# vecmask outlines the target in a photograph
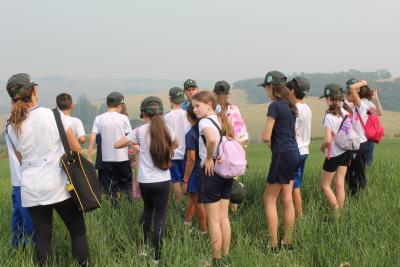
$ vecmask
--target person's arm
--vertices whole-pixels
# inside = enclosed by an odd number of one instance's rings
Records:
[[[179,143],[177,139],[175,137],[171,145],[171,146],[173,150],[177,149],[179,147]]]
[[[114,148],[117,149],[128,147],[128,146],[133,143],[125,136],[120,139],[114,144]]]
[[[264,129],[262,133],[262,139],[265,144],[266,142],[268,146],[271,147],[271,140],[272,132],[275,122],[275,118],[270,116],[267,116],[266,124]]]
[[[194,150],[187,150],[186,153],[186,159],[185,170],[184,174],[183,181],[184,182],[182,190],[184,194],[186,194],[189,181],[191,175],[195,166],[196,156],[196,151]]]
[[[330,146],[332,142],[332,132],[331,128],[327,127],[325,127],[325,136],[323,141],[320,147],[320,150],[324,153],[326,148]]]
[[[97,133],[96,132],[92,132],[89,139],[88,150],[88,160],[92,162],[93,162],[94,150],[94,145],[96,138]]]
[[[84,144],[86,141],[86,137],[87,136],[83,135],[79,137],[78,140],[80,144]]]
[[[206,127],[203,129],[203,133],[206,140],[206,146],[207,156],[204,164],[205,168],[205,174],[208,176],[213,176],[214,174],[214,165],[213,156],[216,143],[216,138],[214,130],[210,127]]]
[[[69,145],[70,149],[75,152],[80,152],[81,150],[80,144],[79,143],[71,127],[69,127],[66,131],[67,140]]]
[[[376,110],[375,111],[378,116],[382,116],[383,114],[383,109],[380,102],[378,94],[378,89],[373,89],[373,95],[372,97],[374,101],[376,106]]]
[[[350,86],[350,92],[353,98],[353,103],[358,107],[360,107],[361,103],[361,99],[358,94],[358,90],[359,91],[361,87],[369,85],[368,84],[366,81],[362,80]]]

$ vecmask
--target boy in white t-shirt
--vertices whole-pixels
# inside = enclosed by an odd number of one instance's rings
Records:
[[[5,139],[8,153],[11,180],[12,184],[12,221],[11,225],[12,231],[12,239],[11,243],[13,247],[17,247],[22,244],[25,244],[33,235],[34,231],[34,227],[29,213],[28,208],[22,207],[21,192],[21,165],[19,161],[15,152],[15,148],[8,134],[9,129],[9,124],[7,124],[6,127]]]
[[[71,123],[71,127],[76,137],[81,144],[85,143],[86,141],[86,136],[82,121],[78,118],[74,117],[71,116],[72,111],[74,108],[71,95],[70,95],[66,93],[60,93],[56,98],[56,103],[59,110],[66,116],[70,119]]]
[[[183,90],[178,87],[174,87],[169,90],[169,98],[171,105],[171,111],[164,115],[164,119],[171,129],[175,132],[177,140],[179,144],[178,148],[174,150],[174,154],[172,160],[172,165],[170,169],[171,176],[171,180],[173,184],[173,191],[176,202],[180,204],[182,200],[182,193],[181,184],[183,183],[183,179],[185,170],[184,154],[185,156],[185,136],[189,129],[190,129],[190,125],[187,119],[186,112],[181,108],[181,104],[185,101],[184,94]]]
[[[309,147],[311,136],[311,126],[312,114],[311,110],[308,105],[304,102],[304,98],[309,90],[310,88],[310,84],[308,80],[302,77],[296,77],[289,81],[286,85],[290,90],[295,100],[298,113],[296,120],[295,128],[296,134],[296,140],[299,148],[300,156],[300,162],[295,172],[294,179],[293,196],[293,200],[296,214],[297,218],[302,216],[302,206],[301,187],[304,173],[305,165],[309,152]]]
[[[127,135],[132,129],[128,117],[120,113],[121,110],[124,103],[124,99],[123,95],[117,92],[112,92],[107,97],[107,101],[108,111],[96,117],[93,126],[92,132],[90,137],[88,151],[89,159],[92,159],[94,154],[94,149],[93,149],[97,134],[101,134],[101,142],[102,160],[110,181],[110,190],[113,197],[118,198],[119,193],[123,192],[130,200],[132,195],[132,171],[128,157],[128,148],[118,149],[114,149],[114,143],[118,140]]]

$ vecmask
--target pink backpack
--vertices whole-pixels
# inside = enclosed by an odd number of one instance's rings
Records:
[[[384,129],[378,117],[373,110],[374,109],[370,109],[369,112],[370,113],[365,124],[364,123],[358,111],[359,110],[356,110],[357,114],[357,116],[365,132],[366,138],[370,141],[376,143],[380,143],[382,140],[384,136]]]
[[[221,137],[220,142],[218,148],[218,153],[217,159],[215,163],[214,171],[220,176],[227,179],[231,179],[235,177],[243,175],[245,172],[247,164],[245,151],[241,144],[236,141],[232,139],[228,139],[226,136],[222,135],[221,129],[219,127],[211,118],[208,118],[215,126],[218,130]]]

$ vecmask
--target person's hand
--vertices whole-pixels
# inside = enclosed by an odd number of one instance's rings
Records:
[[[187,195],[188,183],[187,182],[183,182],[182,189],[183,194],[186,195]]]
[[[138,168],[137,167],[137,161],[135,160],[134,159],[131,163],[131,167],[134,169]]]
[[[372,89],[373,93],[372,97],[375,101],[379,101],[378,93],[378,89],[374,88],[376,89]]]
[[[207,160],[206,160],[204,165],[205,167],[205,174],[208,176],[214,176],[214,163],[213,159],[209,159]]]
[[[324,143],[322,143],[320,147],[320,151],[323,153],[325,153],[325,147],[326,147]]]

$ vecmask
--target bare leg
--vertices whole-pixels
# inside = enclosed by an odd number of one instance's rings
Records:
[[[229,253],[231,238],[231,227],[229,217],[229,199],[224,199],[220,200],[220,224],[222,236],[222,251],[224,256],[227,256]]]
[[[323,171],[322,173],[322,177],[320,182],[320,186],[327,199],[328,202],[331,207],[336,210],[338,209],[338,202],[336,196],[331,187],[331,183],[336,172],[329,172]]]
[[[301,218],[303,214],[302,206],[302,202],[301,189],[299,188],[295,188],[293,191],[293,202],[295,210],[296,216],[296,217]]]
[[[282,240],[284,244],[291,244],[292,242],[292,234],[294,226],[295,220],[295,213],[292,196],[293,188],[293,180],[291,180],[289,184],[286,184],[282,185],[282,189],[280,192],[280,199],[283,209],[283,218],[284,236]]]
[[[206,213],[207,219],[208,229],[212,246],[212,255],[214,259],[218,259],[221,258],[222,239],[222,235],[220,223],[220,201],[217,202],[205,204]]]
[[[266,219],[269,234],[270,238],[271,246],[276,247],[278,244],[278,216],[276,204],[276,201],[279,195],[281,189],[281,185],[279,184],[272,184],[268,183],[265,189],[263,196],[264,208]]]

